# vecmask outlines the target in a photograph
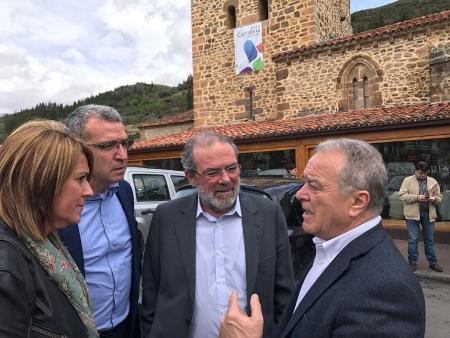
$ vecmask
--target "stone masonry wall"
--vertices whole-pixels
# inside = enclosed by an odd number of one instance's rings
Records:
[[[189,130],[193,128],[193,123],[182,123],[184,124],[169,125],[150,128],[148,128],[140,130],[141,138],[147,140],[153,138],[157,136],[174,134],[183,132]]]
[[[450,99],[450,43],[445,46],[442,45],[432,48],[430,55],[430,93],[432,102],[449,101]]]
[[[318,1],[317,6],[317,17],[319,29],[319,41],[322,42],[344,36],[351,35],[352,33],[352,29],[350,21],[350,5],[349,1],[340,1],[336,0],[334,1]]]
[[[254,119],[259,120],[278,118],[277,93],[275,73],[277,65],[272,61],[272,56],[303,46],[317,43],[331,35],[343,36],[348,34],[350,27],[348,20],[342,22],[339,18],[342,12],[341,7],[348,8],[349,0],[341,0],[338,5],[333,0],[269,0],[269,18],[263,22],[264,70],[240,76],[235,75],[234,62],[234,43],[233,30],[228,28],[227,9],[232,4],[236,9],[236,27],[243,26],[260,21],[258,8],[259,0],[191,0],[193,53],[194,109],[195,127],[241,122],[250,118],[250,92],[252,96]],[[325,13],[317,14],[320,8],[328,9]]]
[[[367,59],[380,69],[377,72],[377,89],[382,96],[376,98],[381,101],[381,105],[386,107],[400,105],[431,102],[430,93],[430,51],[437,46],[450,46],[449,24],[444,24],[434,28],[426,27],[419,30],[398,36],[385,36],[382,40],[370,41],[363,43],[354,43],[347,46],[334,49],[325,47],[317,52],[305,53],[294,59],[277,63],[276,71],[277,77],[277,105],[279,109],[278,114],[280,118],[288,119],[306,115],[310,113],[338,112],[338,103],[342,98],[343,93],[338,81],[339,74],[342,73],[343,67],[353,59]],[[448,74],[443,76],[448,79]]]

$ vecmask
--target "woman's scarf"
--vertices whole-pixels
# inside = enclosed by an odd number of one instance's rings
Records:
[[[94,337],[99,337],[96,327],[86,283],[79,269],[57,235],[51,233],[45,241],[35,241],[25,234],[25,244],[36,258],[41,266],[55,283],[59,289],[63,292],[75,309],[79,317],[86,328],[87,334],[89,338]]]

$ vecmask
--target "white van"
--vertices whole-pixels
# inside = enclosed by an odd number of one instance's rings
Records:
[[[148,233],[152,216],[158,204],[173,199],[179,187],[188,183],[183,171],[179,171],[132,166],[126,168],[125,178],[130,184],[133,190],[135,210],[135,216],[138,224],[138,228],[141,238],[141,245],[144,249]]]

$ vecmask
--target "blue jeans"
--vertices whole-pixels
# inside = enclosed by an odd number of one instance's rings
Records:
[[[424,213],[420,212],[420,221],[408,219],[406,221],[408,232],[409,239],[408,242],[408,258],[409,262],[417,262],[419,254],[418,251],[418,241],[420,225],[422,226],[422,231],[424,242],[425,255],[429,263],[432,264],[437,262],[434,246],[434,222],[430,222],[428,213]]]

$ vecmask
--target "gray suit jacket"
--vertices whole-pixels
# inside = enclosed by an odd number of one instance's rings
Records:
[[[423,337],[425,328],[425,308],[424,297],[419,283],[395,245],[380,223],[348,244],[325,270],[307,293],[294,313],[293,312],[300,289],[306,275],[300,280],[291,300],[276,329],[275,337],[313,337],[317,338],[332,337]]]
[[[196,227],[197,193],[193,195],[162,204],[156,210],[152,220],[144,258],[142,316],[144,337],[188,337],[195,299],[195,273]],[[245,247],[247,292],[248,304],[251,294],[255,293],[259,295],[264,317],[264,336],[269,337],[289,300],[293,286],[293,276],[289,242],[285,220],[282,210],[276,203],[263,198],[241,193],[240,198]]]

